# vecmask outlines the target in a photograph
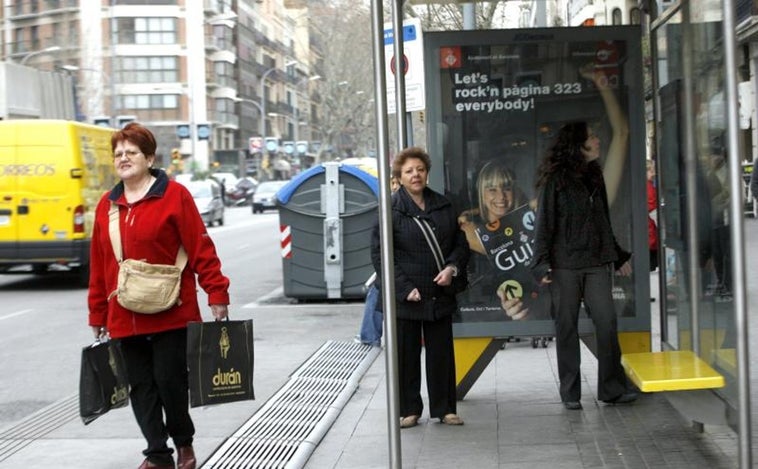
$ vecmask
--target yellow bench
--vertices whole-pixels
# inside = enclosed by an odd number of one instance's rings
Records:
[[[621,362],[628,376],[641,391],[646,392],[676,391],[719,388],[724,387],[725,383],[723,376],[717,372],[710,366],[691,351],[664,351],[660,352],[630,353],[623,354]]]

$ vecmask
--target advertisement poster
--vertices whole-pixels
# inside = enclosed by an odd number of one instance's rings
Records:
[[[536,169],[553,143],[561,126],[572,121],[586,121],[600,139],[601,157],[614,231],[619,244],[628,251],[647,240],[632,240],[633,203],[631,174],[638,169],[644,182],[644,137],[639,40],[633,40],[638,32],[628,27],[597,27],[429,33],[425,35],[427,90],[428,139],[433,162],[429,185],[445,193],[456,207],[472,253],[468,271],[470,288],[459,296],[459,313],[455,320],[458,325],[476,325],[466,330],[477,336],[476,331],[499,331],[504,334],[549,334],[552,330],[549,288],[537,284],[530,271],[533,250],[534,220],[538,195],[535,188]],[[614,276],[614,296],[620,317],[634,315],[634,278]],[[512,317],[506,314],[505,300],[520,297],[525,313]],[[642,167],[631,163],[633,155],[641,159]],[[632,139],[633,132],[643,132]]]

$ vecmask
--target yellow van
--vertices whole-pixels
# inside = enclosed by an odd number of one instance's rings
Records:
[[[113,129],[76,122],[57,120],[0,120],[0,273],[28,273],[29,265],[34,273],[42,274],[63,265],[76,275],[80,284],[85,286],[88,280],[90,240],[96,204],[102,195],[116,183],[110,140]]]

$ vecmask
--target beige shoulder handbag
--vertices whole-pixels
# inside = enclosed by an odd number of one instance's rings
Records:
[[[119,207],[112,202],[109,214],[109,233],[114,252],[119,265],[117,289],[108,296],[108,300],[115,296],[119,304],[126,309],[139,313],[150,314],[161,312],[181,303],[179,296],[181,284],[181,274],[187,262],[187,255],[185,249],[181,245],[177,254],[175,265],[157,264],[151,264],[144,261],[132,259],[123,260],[119,223]]]

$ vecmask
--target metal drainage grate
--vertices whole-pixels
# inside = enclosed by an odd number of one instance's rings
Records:
[[[0,463],[29,444],[79,416],[79,396],[76,394],[56,402],[40,410],[4,431],[0,432]]]
[[[284,386],[278,391],[209,458],[201,468],[205,469],[238,468],[242,467],[259,468],[299,468],[303,466],[357,388],[360,379],[380,352],[380,348],[349,342],[328,341],[295,372]]]

